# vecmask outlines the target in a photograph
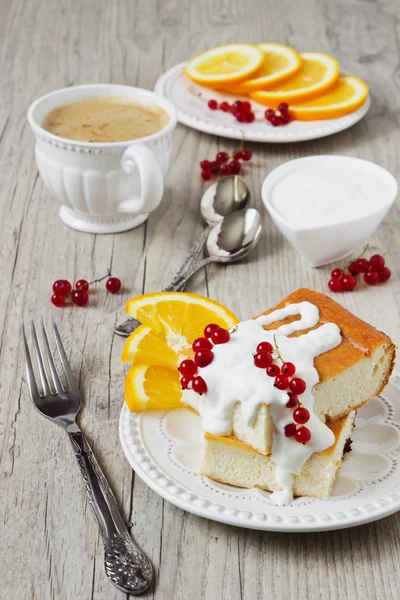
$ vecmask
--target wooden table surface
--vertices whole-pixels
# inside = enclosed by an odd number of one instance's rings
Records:
[[[325,139],[299,144],[250,146],[255,156],[245,175],[256,207],[262,212],[266,234],[249,260],[228,268],[213,266],[193,280],[189,289],[221,301],[244,318],[256,314],[302,284],[325,292],[330,268],[310,269],[273,227],[261,205],[260,187],[266,173],[288,159],[314,154],[344,154],[372,160],[397,174],[400,157],[399,99],[400,95],[399,53],[400,33],[398,0],[204,0],[197,2],[150,0],[58,0],[0,0],[0,54],[1,76],[0,117],[0,391],[0,600],[116,600],[124,597],[104,577],[102,545],[66,435],[36,414],[27,393],[19,328],[20,317],[56,315],[83,392],[82,425],[111,483],[135,538],[155,563],[156,583],[148,595],[158,600],[185,599],[382,599],[399,598],[400,515],[350,530],[312,534],[282,534],[257,532],[226,526],[188,514],[162,500],[135,476],[124,457],[118,438],[118,419],[123,400],[122,390],[125,368],[119,361],[123,340],[113,337],[113,327],[123,314],[123,302],[132,295],[157,290],[170,279],[202,225],[197,210],[203,188],[197,164],[220,149],[234,150],[235,141],[215,138],[178,125],[175,135],[174,154],[163,202],[143,227],[123,234],[98,236],[76,232],[60,223],[57,203],[50,197],[37,173],[32,135],[25,117],[27,106],[40,95],[60,87],[92,82],[124,83],[152,89],[160,73],[201,50],[228,41],[282,41],[301,49],[332,52],[346,69],[365,78],[371,85],[372,108],[367,118],[349,130]],[[394,274],[389,284],[336,296],[344,305],[400,342],[399,281],[399,207],[397,203],[371,241],[371,250],[391,250],[388,259]],[[58,278],[100,278],[110,265],[124,283],[123,293],[111,297],[99,284],[86,308],[55,309],[50,303],[52,281]]]

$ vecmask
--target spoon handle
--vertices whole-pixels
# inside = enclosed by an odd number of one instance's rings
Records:
[[[201,232],[194,243],[185,260],[180,267],[177,272],[170,284],[163,289],[163,291],[170,291],[169,288],[173,288],[174,281],[181,277],[195,264],[203,250],[204,246],[206,242],[210,231],[212,227],[209,226]]]
[[[215,259],[208,257],[196,263],[192,268],[187,270],[180,278],[176,278],[170,285],[163,289],[163,291],[179,291],[184,288],[188,280],[198,271],[202,268],[215,261]]]
[[[211,226],[209,226],[199,235],[185,260],[180,267],[173,279],[162,291],[182,291],[184,288],[188,279],[197,271],[197,264],[194,271],[193,268],[202,252],[208,236]],[[127,337],[135,330],[139,327],[141,323],[137,319],[129,318],[115,327],[115,333],[122,337]],[[191,271],[190,276],[186,275]]]

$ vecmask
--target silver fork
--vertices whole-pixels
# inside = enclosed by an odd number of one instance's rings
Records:
[[[121,515],[114,495],[82,432],[75,421],[81,406],[81,396],[67,358],[57,327],[53,319],[53,331],[58,352],[68,385],[63,388],[55,365],[43,319],[40,320],[44,347],[44,353],[39,342],[34,323],[32,321],[32,331],[33,345],[36,356],[41,385],[40,391],[36,381],[23,322],[22,329],[26,359],[26,367],[27,381],[31,397],[38,412],[62,427],[67,433],[72,444],[84,480],[89,502],[92,507],[99,526],[103,541],[105,554],[105,571],[112,583],[121,591],[135,595],[141,594],[150,586],[153,576],[153,570],[150,560],[136,545],[131,538]],[[46,371],[45,361],[51,374],[51,384]]]

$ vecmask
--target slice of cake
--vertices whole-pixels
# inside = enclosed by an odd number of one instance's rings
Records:
[[[279,503],[287,503],[289,499],[285,490],[276,480],[276,466],[270,456],[265,456],[257,452],[251,447],[232,436],[217,436],[205,432],[203,457],[200,468],[200,474],[220,482],[243,488],[251,488],[256,487],[274,492],[272,497]],[[355,412],[351,411],[348,415],[327,424],[335,437],[335,441],[328,449],[311,455],[298,474],[293,477],[293,495],[315,497],[321,499],[328,499],[342,462],[347,441],[350,437],[354,422]]]
[[[314,365],[317,377],[312,388],[313,402],[313,412],[321,421],[338,419],[361,406],[380,393],[387,383],[394,364],[395,347],[390,338],[356,317],[328,296],[302,287],[288,296],[273,308],[267,311],[257,319],[261,322],[265,330],[270,331],[279,339],[282,335],[299,339],[329,323],[336,325],[340,333],[340,339],[335,344],[314,356]],[[232,427],[229,433],[266,456],[271,453],[275,427],[268,403],[261,403],[252,422],[246,415],[246,407],[239,401],[234,403],[231,418]],[[285,312],[285,308],[300,305],[305,303],[312,305],[316,310],[313,321],[299,325],[302,318],[298,310]],[[199,396],[189,389],[184,391],[184,401],[200,412]],[[251,372],[247,371],[246,377],[251,379]]]

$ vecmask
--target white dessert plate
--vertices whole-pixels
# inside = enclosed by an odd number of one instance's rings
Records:
[[[308,498],[299,498],[287,506],[278,506],[270,500],[270,493],[259,489],[242,489],[215,482],[197,474],[202,448],[203,433],[200,418],[193,411],[184,408],[175,411],[131,413],[124,404],[121,414],[119,431],[122,447],[131,466],[147,485],[165,499],[182,509],[205,518],[237,526],[268,531],[299,532],[333,530],[359,525],[380,519],[400,510],[400,468],[398,461],[400,450],[400,374],[394,374],[383,394],[358,411],[351,452],[345,460],[333,489],[331,498],[325,501]]]
[[[211,134],[230,138],[257,142],[278,143],[299,142],[324,137],[347,129],[363,118],[368,111],[371,103],[369,95],[364,104],[356,111],[346,116],[334,119],[314,121],[294,121],[286,126],[274,127],[263,118],[266,107],[251,101],[256,114],[256,121],[250,124],[242,125],[237,122],[232,115],[219,110],[213,111],[208,108],[207,103],[209,99],[214,98],[218,101],[227,100],[231,102],[235,99],[246,99],[238,95],[234,96],[200,86],[191,81],[184,73],[185,61],[170,69],[159,77],[155,86],[155,91],[170,100],[175,106],[178,111],[178,121],[190,127]]]

